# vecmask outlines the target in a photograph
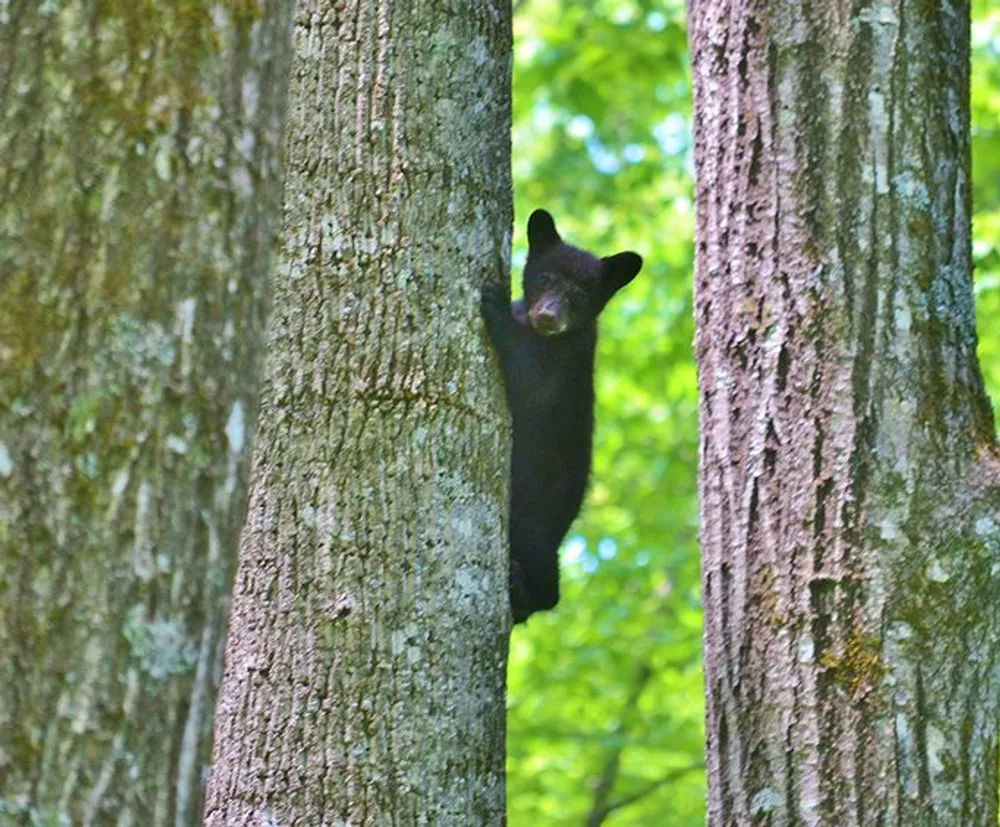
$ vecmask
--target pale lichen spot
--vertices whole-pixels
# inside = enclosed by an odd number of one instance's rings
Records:
[[[119,180],[119,176],[120,166],[116,164],[110,166],[107,173],[102,193],[102,202],[100,214],[100,220],[105,223],[110,221],[113,217],[115,204],[120,191]]]
[[[927,571],[928,578],[932,581],[939,583],[946,583],[950,578],[950,574],[939,559],[935,559],[930,562]]]
[[[232,170],[230,176],[230,182],[233,193],[242,198],[250,198],[253,194],[253,186],[251,177],[246,168],[239,166]]]
[[[888,519],[882,521],[880,528],[880,535],[882,539],[889,540],[895,540],[898,536],[898,528],[894,522]]]
[[[390,635],[390,652],[395,657],[406,653],[408,644],[407,639],[407,632],[403,629],[394,629]]]
[[[893,177],[894,190],[900,198],[917,208],[930,209],[931,201],[926,182],[913,171],[909,169],[905,169]]]
[[[181,301],[178,306],[178,319],[181,336],[185,342],[189,342],[192,336],[197,300],[192,296]]]
[[[184,149],[187,160],[193,165],[200,163],[202,156],[202,152],[205,142],[200,136],[192,136],[185,145]]]
[[[886,25],[895,25],[898,21],[893,9],[887,6],[881,5],[866,8],[859,11],[858,16],[859,21],[863,23]]]
[[[406,647],[406,660],[411,667],[420,663],[424,658],[424,653],[422,647],[411,644]]]
[[[245,423],[243,403],[237,399],[232,408],[225,427],[225,431],[229,444],[231,453],[240,453],[243,447],[245,439]]]
[[[974,528],[976,535],[984,539],[990,539],[1000,535],[1000,526],[991,518],[987,516],[981,516],[975,521]]]
[[[912,321],[912,315],[909,306],[901,296],[897,296],[895,304],[895,318],[897,331],[906,332],[910,330]]]
[[[245,129],[236,139],[234,143],[235,147],[242,157],[248,161],[252,161],[256,140],[253,130]]]
[[[897,713],[895,721],[895,727],[896,737],[900,742],[905,744],[909,742],[910,738],[910,730],[908,722],[905,716],[901,713]]]
[[[939,775],[944,769],[945,765],[944,760],[946,749],[946,740],[942,732],[933,725],[928,725],[926,732],[926,749],[928,764],[928,769],[933,776]]]
[[[0,443],[0,476],[4,477],[8,477],[12,474],[14,466],[8,447],[4,443]]]
[[[153,166],[157,176],[161,181],[168,182],[172,177],[172,160],[174,152],[172,142],[168,140],[165,140],[160,142],[154,158]]]
[[[894,641],[904,641],[913,638],[913,629],[909,624],[901,622],[897,622],[890,625],[887,631],[890,638]]]
[[[467,569],[459,569],[455,574],[455,579],[456,593],[465,596],[471,596],[477,594],[481,589],[481,584],[478,578],[474,577]]]
[[[486,64],[489,59],[489,50],[487,44],[486,38],[482,36],[478,36],[473,39],[469,52],[475,65],[480,67]]]
[[[197,661],[197,646],[188,638],[182,621],[162,619],[146,620],[144,616],[145,608],[137,605],[128,614],[123,632],[142,670],[153,678],[158,680],[189,671]]]
[[[230,20],[229,12],[221,3],[214,3],[211,7],[211,16],[213,24],[218,28],[224,30],[229,28]]]
[[[255,71],[247,70],[244,76],[241,91],[242,104],[247,120],[252,120],[256,114],[258,109],[260,97],[260,90],[258,80],[258,75]]]
[[[172,434],[167,436],[164,442],[167,449],[179,455],[183,455],[187,453],[188,449],[188,444],[184,439],[174,434]]]
[[[751,801],[751,812],[755,815],[760,815],[773,812],[781,808],[783,802],[782,798],[775,790],[768,788],[763,788],[755,793]]]
[[[807,819],[809,823],[812,823],[812,819],[819,807],[819,799],[813,795],[803,796],[799,809],[799,815]]]
[[[807,664],[814,662],[815,652],[815,643],[811,636],[807,635],[800,638],[798,645],[798,659],[800,663]]]
[[[126,466],[118,471],[115,477],[112,485],[111,492],[114,497],[118,497],[123,494],[128,484],[130,477],[130,469]]]

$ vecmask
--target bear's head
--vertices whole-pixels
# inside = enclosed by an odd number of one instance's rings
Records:
[[[528,220],[529,252],[523,276],[523,320],[542,336],[556,336],[591,326],[611,297],[637,275],[642,265],[642,258],[634,252],[624,252],[608,257],[600,258],[563,242],[549,213],[544,210],[535,210]]]

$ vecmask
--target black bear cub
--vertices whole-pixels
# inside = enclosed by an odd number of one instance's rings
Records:
[[[528,221],[529,252],[523,276],[523,299],[511,305],[507,288],[493,283],[483,288],[481,309],[491,341],[500,359],[513,429],[510,496],[510,599],[514,623],[521,623],[534,612],[554,608],[559,598],[558,549],[583,501],[591,463],[594,395],[593,378],[598,316],[610,298],[638,274],[643,259],[631,251],[600,259],[563,242],[548,211],[536,210]]]

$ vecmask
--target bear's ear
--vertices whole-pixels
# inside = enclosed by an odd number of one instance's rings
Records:
[[[602,278],[612,294],[632,281],[639,272],[643,263],[642,257],[633,252],[629,251],[601,259],[601,274]]]
[[[546,249],[561,242],[561,238],[556,230],[555,223],[551,215],[546,210],[538,209],[533,212],[529,218],[527,231],[530,250],[534,252],[542,252]]]

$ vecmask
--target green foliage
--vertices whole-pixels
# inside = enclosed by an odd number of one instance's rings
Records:
[[[515,261],[519,268],[525,251],[524,222],[534,207],[549,208],[567,239],[602,254],[633,248],[647,260],[640,277],[613,301],[602,317],[594,471],[588,503],[564,549],[563,599],[558,612],[537,616],[513,635],[509,684],[509,824],[514,825],[700,826],[704,823],[703,718],[696,528],[697,398],[691,306],[693,214],[691,199],[690,90],[682,0],[526,0],[515,17],[514,144],[516,203]],[[973,87],[976,289],[983,371],[994,399],[1000,398],[1000,66],[1000,13],[981,0],[973,5]],[[614,808],[605,820],[588,820],[617,755],[605,804]]]
[[[636,801],[613,810],[604,823],[619,825],[701,825],[704,821],[702,756],[703,718],[696,531],[697,391],[692,350],[691,276],[693,221],[690,172],[690,95],[682,2],[566,2],[529,0],[515,19],[514,122],[516,262],[523,262],[525,217],[537,206],[551,210],[567,240],[604,255],[631,248],[645,256],[645,269],[602,315],[594,473],[587,505],[564,549],[563,601],[558,612],[536,617],[513,637],[509,686],[509,811],[511,824],[584,825],[600,794],[602,773],[620,755],[604,806],[612,807],[635,795]]]
[[[988,0],[973,2],[972,47],[972,141],[973,163],[973,252],[975,264],[975,283],[979,338],[979,355],[986,384],[994,403],[995,415],[1000,397],[1000,10]]]

